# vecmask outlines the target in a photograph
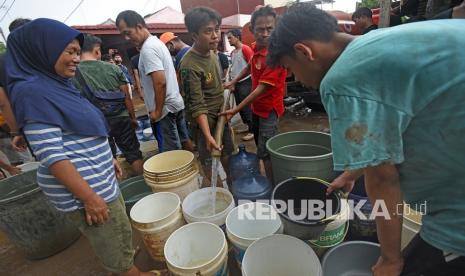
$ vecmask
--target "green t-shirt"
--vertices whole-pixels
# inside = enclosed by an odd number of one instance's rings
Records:
[[[128,82],[127,78],[119,67],[110,63],[105,62],[97,60],[86,60],[80,62],[79,69],[83,76],[88,86],[94,91],[116,91],[120,90],[120,85],[126,85]],[[124,111],[117,115],[110,117],[130,116],[126,108]],[[80,90],[80,85],[77,78],[73,78],[73,82],[76,87]]]
[[[185,102],[187,113],[187,118],[192,124],[196,125],[195,119],[202,114],[207,114],[211,130],[215,126],[217,118],[223,104],[224,100],[223,94],[224,90],[218,70],[216,55],[212,52],[209,57],[200,56],[191,50],[186,53],[181,61],[179,69],[182,86],[182,91],[185,98]]]
[[[445,251],[465,255],[465,63],[462,53],[465,42],[465,20],[442,20],[415,23],[373,31],[352,41],[335,62],[324,78],[320,87],[322,99],[330,120],[335,170],[355,169],[378,165],[387,161],[396,164],[399,170],[401,188],[405,202],[412,205],[426,202],[426,213],[421,230],[421,237],[432,245]]]

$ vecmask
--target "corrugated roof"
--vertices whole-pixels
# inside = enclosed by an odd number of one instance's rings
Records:
[[[166,32],[183,33],[187,33],[187,30],[184,24],[184,14],[170,7],[166,7],[154,13],[146,15],[144,18],[146,22],[148,28],[151,33],[162,33]],[[118,35],[119,32],[114,23],[110,18],[101,24],[95,25],[77,25],[72,27],[82,32],[91,33],[97,35]],[[237,28],[241,28],[236,24],[225,24],[221,26],[222,30],[226,31]]]

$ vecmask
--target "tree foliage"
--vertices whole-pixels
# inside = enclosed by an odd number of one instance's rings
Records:
[[[374,8],[378,8],[380,5],[379,0],[362,0],[359,6],[360,7],[366,7],[371,9]]]
[[[6,47],[4,43],[2,42],[0,42],[0,54],[4,53],[6,51]]]

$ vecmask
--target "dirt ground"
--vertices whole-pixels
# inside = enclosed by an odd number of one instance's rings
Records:
[[[86,275],[93,276],[108,275],[99,264],[98,261],[85,237],[81,236],[75,243],[63,251],[51,257],[42,260],[32,261],[25,259],[10,241],[0,232],[0,275],[7,276],[37,275],[56,276],[81,276]],[[328,131],[328,122],[326,114],[320,111],[315,111],[305,118],[300,118],[290,115],[286,115],[280,120],[279,127],[280,132],[303,130]],[[152,269],[158,266],[150,257],[144,248],[143,244],[135,232],[133,239],[135,247],[140,246],[141,249],[135,257],[135,264],[143,270],[147,270]],[[238,134],[235,138],[238,144],[244,143],[249,151],[255,151],[255,146],[253,140],[245,143],[241,141],[242,134]],[[232,257],[230,255],[230,276],[241,275]]]

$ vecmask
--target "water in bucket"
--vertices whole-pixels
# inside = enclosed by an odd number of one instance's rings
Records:
[[[211,195],[212,199],[205,205],[199,207],[192,212],[192,216],[197,217],[206,217],[211,216],[223,211],[224,210],[231,204],[222,198],[217,198],[216,195],[216,187],[214,188],[215,192],[212,191],[210,194],[214,194],[215,195]]]

